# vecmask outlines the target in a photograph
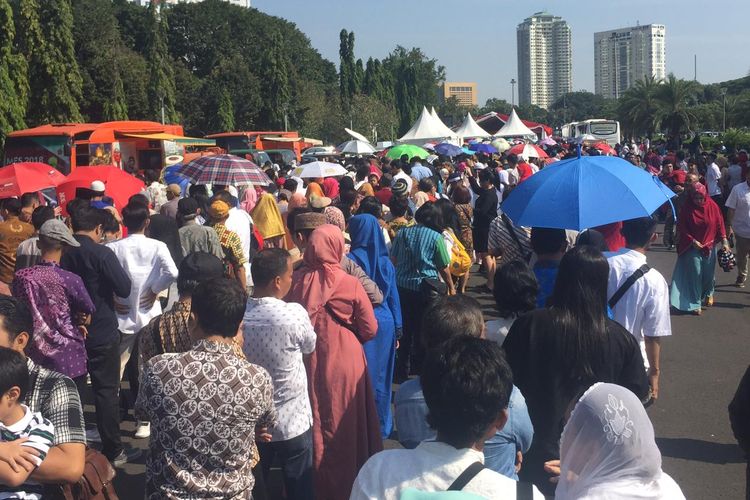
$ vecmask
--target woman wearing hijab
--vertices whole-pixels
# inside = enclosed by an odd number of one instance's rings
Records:
[[[305,195],[308,201],[308,203],[313,196],[321,197],[325,197],[324,192],[319,183],[315,182],[310,182],[307,186]]]
[[[641,402],[632,392],[621,386],[608,383],[597,383],[587,390],[577,403],[563,431],[560,444],[560,462],[561,474],[555,494],[556,500],[624,500],[628,499],[651,500],[684,500],[684,495],[675,481],[661,470],[662,458],[655,440],[653,427]]]
[[[275,199],[273,195],[269,193],[264,193],[259,199],[251,214],[255,226],[258,230],[263,238],[264,248],[283,248],[284,244],[284,237],[286,234],[286,229]]]
[[[729,249],[721,209],[707,194],[706,187],[700,183],[693,183],[678,218],[678,257],[673,274],[670,290],[671,307],[698,315],[702,314],[702,306],[713,306],[714,280],[714,272],[716,265],[716,245],[721,242],[725,249]]]
[[[339,182],[336,178],[332,177],[328,177],[323,180],[322,187],[325,196],[332,199],[334,204],[338,201],[339,197],[340,189]]]
[[[519,475],[522,481],[531,481],[546,495],[553,494],[553,488],[544,469],[545,462],[559,458],[559,441],[567,407],[572,399],[596,382],[610,382],[625,386],[643,399],[647,396],[649,387],[640,349],[636,340],[625,328],[607,317],[606,313],[609,266],[601,251],[585,245],[570,250],[561,260],[552,296],[548,299],[546,308],[538,309],[516,318],[503,344],[514,378],[514,383],[521,391],[525,398],[534,429],[534,437],[531,447],[523,458],[523,466]]]
[[[347,500],[359,469],[369,457],[383,448],[374,396],[362,344],[375,338],[378,326],[371,304],[361,283],[341,269],[341,261],[344,255],[344,241],[341,231],[336,227],[326,224],[315,229],[310,236],[304,255],[304,265],[294,273],[293,282],[288,299],[305,306],[317,335],[316,349],[306,361],[309,392],[313,416],[313,429],[315,498],[332,500]]]
[[[245,191],[243,196],[243,200],[240,204],[240,208],[249,214],[252,212],[256,205],[258,200],[258,193],[254,186],[248,186]]]
[[[375,339],[363,344],[368,368],[375,393],[375,400],[380,422],[381,437],[386,440],[393,430],[393,423],[391,411],[391,400],[397,333],[402,327],[401,310],[395,276],[395,269],[390,259],[382,229],[377,219],[369,214],[360,214],[350,219],[349,230],[352,242],[349,258],[358,264],[378,286],[383,294],[383,302],[374,308],[374,312],[379,327]]]

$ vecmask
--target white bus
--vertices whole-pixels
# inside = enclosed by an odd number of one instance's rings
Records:
[[[620,127],[619,122],[614,120],[600,119],[590,119],[579,122],[573,122],[563,125],[561,129],[561,134],[564,139],[571,140],[588,135],[592,136],[598,140],[605,140],[611,147],[621,142]]]

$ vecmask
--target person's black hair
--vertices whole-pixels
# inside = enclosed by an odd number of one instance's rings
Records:
[[[418,188],[420,191],[427,192],[431,192],[435,187],[435,185],[432,179],[428,177],[426,177],[419,180],[418,184]]]
[[[356,192],[354,185],[354,181],[351,177],[345,176],[339,180],[339,186],[341,192],[349,191]]]
[[[140,204],[149,207],[151,203],[149,199],[146,195],[141,193],[138,193],[131,196],[128,200],[128,204]]]
[[[20,215],[21,210],[22,206],[21,201],[17,198],[8,198],[4,200],[2,207],[11,215],[16,216]]]
[[[535,309],[539,286],[536,276],[531,269],[525,262],[518,260],[512,260],[501,266],[497,271],[494,277],[493,295],[499,316],[505,318],[524,313]]]
[[[200,205],[199,200],[189,197],[179,199],[177,206],[176,219],[178,226],[182,227],[189,220],[194,219],[197,215]]]
[[[518,155],[512,153],[508,155],[507,158],[508,163],[512,165],[517,165],[515,164],[519,163],[519,159]]]
[[[211,203],[218,200],[226,203],[230,207],[234,207],[236,204],[236,199],[228,191],[224,190],[220,190],[214,193],[211,199]]]
[[[479,302],[475,299],[466,295],[454,295],[452,296],[443,296],[432,302],[425,312],[421,326],[421,343],[428,350],[441,344],[453,337],[460,335],[467,335],[480,338],[484,330],[483,314]]]
[[[417,156],[412,156],[409,163],[412,164],[417,163],[421,163],[421,158]]]
[[[74,198],[68,202],[66,206],[66,210],[71,217],[74,213],[76,211],[82,207],[90,207],[90,201],[82,198]]]
[[[23,194],[22,194],[20,199],[22,208],[33,206],[35,204],[39,203],[39,196],[37,192],[28,192]]]
[[[389,173],[383,173],[383,174],[380,179],[378,184],[380,188],[390,188],[393,182],[393,176]]]
[[[236,336],[245,312],[247,297],[245,291],[236,280],[225,278],[214,278],[200,283],[193,291],[190,311],[196,315],[198,323],[205,334],[218,335],[227,338],[232,338]]]
[[[624,237],[628,247],[637,248],[643,248],[648,245],[657,228],[657,222],[655,218],[651,217],[643,217],[624,221],[621,229],[621,233]]]
[[[18,403],[23,401],[28,391],[30,383],[30,376],[27,363],[23,356],[18,352],[12,349],[4,347],[0,347],[0,397],[14,387],[19,387],[19,392]]]
[[[592,246],[603,252],[609,251],[609,248],[605,239],[601,232],[593,229],[588,229],[579,233],[576,239],[576,246],[581,245],[587,245]]]
[[[551,310],[553,321],[553,327],[558,335],[558,342],[562,351],[559,359],[565,374],[573,380],[593,377],[603,360],[603,348],[606,343],[607,329],[607,289],[609,274],[609,266],[602,252],[590,246],[584,245],[567,252],[560,263],[553,292],[547,303]]]
[[[176,220],[165,215],[155,214],[150,217],[150,223],[147,229],[147,236],[151,238],[165,243],[176,266],[179,266],[184,256],[180,238],[178,225]]]
[[[428,424],[437,431],[438,438],[458,449],[467,448],[481,440],[508,405],[513,385],[513,376],[502,349],[496,342],[463,335],[449,340],[429,352],[425,360],[420,380],[426,404],[429,411],[427,418]]]
[[[294,194],[296,192],[298,185],[298,181],[294,179],[290,178],[287,178],[284,183],[283,188],[289,191]],[[249,189],[253,189],[251,186]]]
[[[154,169],[146,169],[144,172],[144,176],[148,184],[159,181],[160,173],[160,172]]]
[[[360,203],[358,211],[359,214],[369,214],[379,219],[382,218],[382,205],[378,199],[373,196],[366,196]]]
[[[102,220],[101,223],[102,228],[102,232],[107,233],[116,233],[120,231],[120,225],[112,212],[108,210],[102,210],[101,213]]]
[[[443,226],[444,229],[450,228],[454,234],[461,242],[465,247],[466,243],[461,239],[461,230],[459,218],[454,204],[449,199],[441,198],[434,203],[440,209]]]
[[[415,216],[416,222],[425,226],[437,232],[442,233],[444,226],[441,211],[433,202],[426,202],[416,211]]]
[[[409,163],[410,158],[409,157],[407,154],[402,154],[399,159],[400,163],[401,161],[402,166]]]
[[[391,169],[391,171],[399,170],[402,168],[402,164],[400,160],[398,159],[393,159],[389,165]]]
[[[369,165],[363,162],[356,167],[355,177],[357,181],[364,180],[368,178],[370,169]]]
[[[30,338],[33,332],[33,321],[31,313],[28,308],[22,301],[10,296],[0,295],[0,319],[2,322],[2,326],[7,333],[11,341],[15,340],[19,334],[26,332]]]
[[[38,231],[45,222],[55,218],[55,212],[54,208],[48,205],[43,205],[35,208],[32,213],[31,220],[33,227]]]
[[[564,229],[534,227],[531,231],[530,241],[533,251],[538,255],[553,254],[564,250],[567,243],[567,237]]]
[[[495,172],[487,168],[486,168],[479,171],[478,175],[478,179],[481,184],[488,183],[494,185],[496,178]]]
[[[408,163],[403,163],[402,166],[402,171],[406,174],[410,176],[411,176],[412,172],[412,165]]]
[[[261,251],[254,257],[251,271],[253,282],[256,287],[265,287],[277,277],[283,275],[288,269],[290,265],[290,255],[288,251],[280,248],[269,248]]]
[[[147,220],[149,220],[150,215],[148,207],[139,202],[129,202],[123,209],[121,214],[123,222],[129,233],[135,233],[144,229]]]
[[[401,217],[405,216],[408,212],[409,208],[409,203],[407,198],[402,197],[392,196],[390,202],[389,200],[388,206],[393,217]]]
[[[83,231],[93,231],[95,228],[103,223],[103,210],[92,207],[86,201],[84,205],[76,208],[71,212],[69,207],[69,212],[71,216],[71,227],[74,232]]]

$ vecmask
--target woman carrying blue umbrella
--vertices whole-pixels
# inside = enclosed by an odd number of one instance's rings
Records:
[[[351,238],[351,250],[348,257],[358,264],[378,286],[383,294],[383,302],[373,310],[378,323],[378,330],[375,338],[364,344],[364,348],[368,369],[375,392],[376,406],[380,422],[381,434],[385,440],[391,433],[393,428],[391,409],[391,398],[396,346],[396,332],[402,329],[401,307],[396,282],[396,273],[388,253],[382,230],[376,218],[368,213],[351,217],[349,224],[349,234]]]

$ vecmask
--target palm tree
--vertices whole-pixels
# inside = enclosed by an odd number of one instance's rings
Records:
[[[671,73],[664,82],[657,88],[654,96],[656,101],[658,121],[671,137],[679,139],[682,131],[691,132],[691,126],[696,120],[690,108],[690,103],[694,100],[697,89],[695,82],[679,79]]]
[[[647,75],[644,79],[636,81],[633,86],[624,93],[618,104],[618,114],[625,127],[635,134],[644,134],[650,138],[658,127],[657,114],[657,105],[655,97],[657,89],[660,84],[660,80],[655,79],[652,75]]]

